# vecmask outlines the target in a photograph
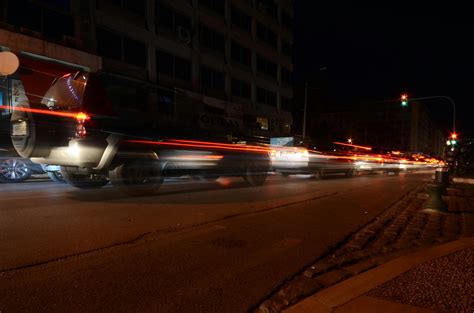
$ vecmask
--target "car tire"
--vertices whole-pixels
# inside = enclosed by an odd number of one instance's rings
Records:
[[[27,179],[32,175],[32,170],[28,167],[27,163],[18,158],[9,158],[0,160],[0,182],[9,183],[16,183],[21,182]]]
[[[48,177],[52,180],[57,183],[64,184],[66,183],[66,181],[61,173],[61,171],[52,171],[48,172],[47,173]]]
[[[262,162],[258,162],[256,163],[252,163],[247,165],[245,169],[245,173],[243,177],[246,183],[251,186],[259,186],[264,184],[267,178],[268,174],[269,166],[266,164]]]
[[[77,188],[84,189],[95,189],[100,188],[104,186],[108,183],[108,179],[103,175],[98,175],[78,173],[74,168],[69,167],[61,166],[61,174],[66,182],[71,185]]]
[[[318,169],[314,172],[312,177],[314,177],[314,179],[324,179],[326,174],[325,175],[325,170],[321,168],[319,169]]]
[[[157,193],[163,181],[162,175],[162,171],[160,163],[158,160],[150,159],[140,159],[136,160],[125,160],[120,162],[116,167],[109,171],[109,177],[113,186],[117,187],[123,190],[128,194],[132,196],[144,196],[153,195]]]
[[[350,170],[345,173],[346,178],[347,177],[352,177],[356,175],[356,170],[354,169],[352,169]]]

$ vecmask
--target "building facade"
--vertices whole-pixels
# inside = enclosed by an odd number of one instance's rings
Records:
[[[334,141],[344,141],[348,138],[352,139],[354,143],[371,146],[385,150],[426,153],[435,156],[443,156],[445,147],[445,137],[442,131],[435,124],[426,105],[418,102],[410,102],[409,107],[402,107],[397,103],[391,101],[370,104],[366,103],[358,105],[355,110],[323,113],[316,118],[315,129],[320,132],[325,132],[327,138]]]
[[[0,5],[0,47],[18,54],[25,68],[45,77],[44,81],[50,81],[57,75],[75,69],[94,72],[99,71],[114,73],[125,79],[133,81],[126,90],[120,90],[120,99],[133,99],[136,94],[142,103],[127,103],[129,111],[140,110],[185,127],[196,126],[214,132],[266,137],[283,135],[290,132],[292,121],[289,107],[293,96],[292,78],[293,68],[292,56],[293,36],[293,3],[289,0],[46,0],[5,0]],[[25,86],[27,96],[37,93],[40,97],[43,89],[30,92],[39,86]]]

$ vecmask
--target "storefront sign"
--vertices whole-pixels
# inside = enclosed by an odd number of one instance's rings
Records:
[[[199,117],[199,124],[203,129],[216,130],[238,130],[242,128],[242,121],[238,119],[222,116],[205,113],[201,113]]]

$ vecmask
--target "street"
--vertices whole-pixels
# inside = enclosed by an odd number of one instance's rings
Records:
[[[411,190],[430,177],[432,173],[422,172],[396,176],[366,175],[349,178],[335,176],[320,180],[299,176],[290,177],[270,176],[265,186],[247,187],[239,178],[221,178],[217,181],[187,180],[165,183],[157,196],[133,198],[125,196],[109,186],[100,190],[81,190],[47,181],[37,181],[0,185],[0,312],[245,312],[257,306],[284,282],[299,272],[302,268],[333,248],[346,237],[373,219]]]

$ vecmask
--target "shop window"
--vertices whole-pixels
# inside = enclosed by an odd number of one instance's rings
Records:
[[[258,125],[261,130],[268,130],[269,128],[269,119],[266,117],[257,117],[256,120]]]

